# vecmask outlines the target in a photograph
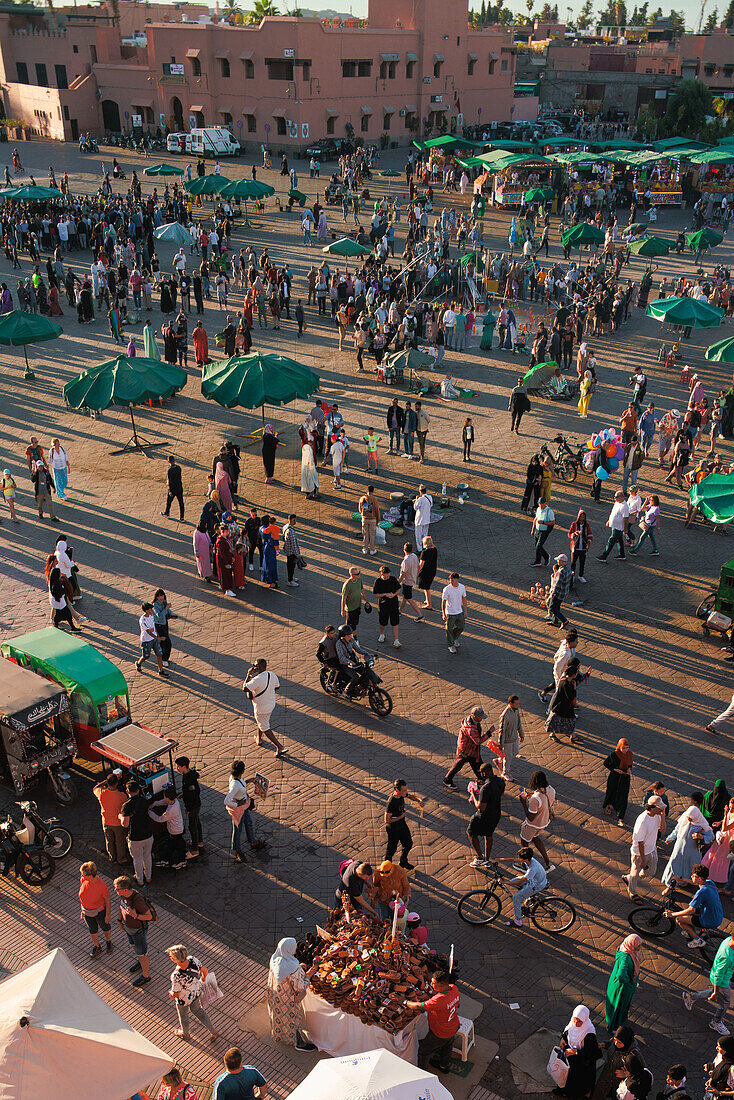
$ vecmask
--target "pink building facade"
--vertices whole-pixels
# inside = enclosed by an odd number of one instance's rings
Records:
[[[168,22],[146,22],[125,45],[108,8],[65,9],[54,28],[47,14],[31,17],[0,12],[0,77],[6,118],[18,118],[49,137],[75,141],[77,134],[167,126],[172,130],[187,130],[194,126],[228,126],[243,146],[301,149],[320,137],[353,135],[374,143],[407,144],[420,135],[460,129],[464,125],[512,118],[516,51],[507,32],[497,28],[469,29],[466,4],[447,5],[440,0],[370,0],[368,21],[270,17],[250,27],[211,20],[198,9],[173,8]]]

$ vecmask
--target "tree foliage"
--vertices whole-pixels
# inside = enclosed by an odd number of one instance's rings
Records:
[[[706,126],[706,116],[714,114],[714,110],[711,91],[703,82],[696,79],[683,80],[670,98],[664,121],[664,128],[669,135],[693,137]]]
[[[724,26],[726,29],[730,29],[734,28],[734,0],[730,0],[724,19]]]
[[[592,0],[584,0],[584,2],[577,20],[577,27],[580,29],[587,29],[592,25],[593,17]]]
[[[714,33],[718,25],[718,8],[715,8],[708,18],[703,29],[703,33],[710,34]]]

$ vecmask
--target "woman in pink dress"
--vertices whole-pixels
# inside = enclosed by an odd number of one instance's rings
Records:
[[[198,575],[208,583],[212,583],[212,576],[213,572],[211,560],[212,542],[206,527],[206,521],[201,521],[193,533],[193,548],[197,566]]]
[[[231,494],[231,479],[229,474],[222,463],[218,461],[215,472],[215,487],[219,493],[219,497],[223,510],[231,512],[233,509],[233,504]]]
[[[706,853],[701,862],[709,871],[709,877],[718,884],[727,882],[730,864],[728,858],[730,841],[734,840],[734,797],[729,802],[719,829],[715,834],[714,842]]]

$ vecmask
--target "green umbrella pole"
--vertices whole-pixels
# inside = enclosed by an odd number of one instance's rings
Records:
[[[30,367],[28,360],[27,354],[26,345],[23,345],[24,354],[25,358],[25,367],[24,380],[34,380],[36,376]]]
[[[133,434],[120,451],[110,452],[113,454],[123,454],[127,452],[142,452],[147,457],[151,457],[145,453],[147,448],[158,448],[166,445],[166,441],[156,442],[152,442],[138,435],[133,412],[132,404],[129,408],[131,419]]]

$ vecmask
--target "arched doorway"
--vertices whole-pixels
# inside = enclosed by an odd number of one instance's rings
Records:
[[[180,99],[177,97],[173,97],[171,104],[171,112],[173,116],[174,124],[174,131],[179,132],[184,130],[183,108]]]
[[[102,100],[103,127],[105,132],[117,133],[121,133],[121,128],[119,108],[116,101],[108,100]]]

